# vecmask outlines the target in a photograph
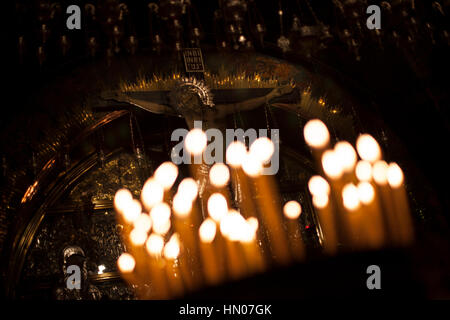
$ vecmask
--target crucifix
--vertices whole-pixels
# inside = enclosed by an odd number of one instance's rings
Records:
[[[188,128],[193,130],[195,121],[201,121],[204,129],[216,128],[225,133],[226,127],[226,116],[237,112],[253,110],[265,104],[276,98],[291,93],[296,85],[291,84],[268,88],[245,88],[234,90],[221,90],[221,92],[217,92],[219,96],[215,102],[209,89],[202,80],[198,80],[194,77],[188,77],[177,80],[169,91],[157,92],[153,90],[145,91],[145,89],[129,90],[118,90],[102,94],[102,98],[106,100],[112,100],[125,103],[130,104],[155,114],[161,114],[182,117],[186,122]],[[192,174],[197,181],[199,186],[199,195],[203,208],[205,198],[204,193],[208,184],[208,179],[209,165],[203,163],[199,165],[191,165]],[[233,91],[240,91],[239,97],[252,95],[254,97],[231,103],[229,102],[233,100],[232,95]],[[205,218],[205,211],[202,207],[202,213]],[[235,200],[242,197],[235,195]],[[218,100],[222,100],[218,103],[214,103]]]

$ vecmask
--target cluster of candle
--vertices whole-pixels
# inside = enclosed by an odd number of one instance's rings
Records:
[[[330,143],[330,135],[326,126],[322,121],[316,119],[308,122],[304,128],[305,141],[311,148],[321,174],[311,177],[308,183],[308,187],[311,194],[313,204],[317,210],[323,237],[323,247],[328,254],[335,254],[339,248],[354,250],[359,249],[367,250],[376,249],[387,246],[402,246],[409,245],[413,240],[413,227],[404,185],[404,174],[397,163],[387,163],[383,160],[381,148],[375,139],[370,134],[361,134],[356,141],[356,150],[348,141],[339,141],[332,147]]]
[[[171,162],[163,162],[143,186],[140,200],[134,199],[130,191],[123,189],[117,191],[114,201],[119,224],[123,225],[122,238],[127,250],[118,260],[118,267],[125,279],[135,287],[139,298],[148,299],[161,299],[177,297],[205,286],[216,285],[229,279],[239,279],[256,273],[260,273],[275,265],[285,265],[305,258],[305,248],[298,219],[302,212],[301,204],[294,200],[289,201],[282,206],[279,193],[273,176],[262,174],[263,168],[268,165],[275,149],[272,141],[264,136],[255,140],[249,148],[239,141],[231,142],[226,151],[226,163],[217,163],[209,168],[205,187],[200,192],[201,178],[199,165],[191,164],[192,177],[181,179],[177,166]],[[349,142],[341,141],[331,148],[328,128],[319,120],[311,120],[304,128],[305,139],[320,164],[320,175],[312,176],[307,185],[319,218],[324,252],[331,254],[337,253],[340,247],[352,249],[372,249],[391,244],[406,245],[412,241],[412,225],[403,184],[403,173],[396,163],[388,164],[382,160],[381,150],[375,139],[366,134],[359,136],[356,145],[357,152]],[[206,148],[206,135],[201,129],[194,129],[185,137],[185,148],[193,157],[201,156]],[[239,190],[241,196],[234,209],[229,186]]]

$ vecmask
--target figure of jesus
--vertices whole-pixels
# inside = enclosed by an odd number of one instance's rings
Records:
[[[201,121],[206,128],[210,128],[225,129],[225,117],[230,114],[240,111],[246,111],[254,109],[275,98],[290,93],[293,89],[293,85],[286,85],[275,88],[267,95],[234,103],[213,105],[207,88],[195,80],[180,81],[180,85],[173,89],[170,94],[170,105],[158,104],[150,101],[134,98],[131,93],[121,92],[118,91],[105,95],[104,98],[121,102],[125,102],[146,110],[153,113],[180,116],[184,118],[189,129],[194,129],[194,121]]]

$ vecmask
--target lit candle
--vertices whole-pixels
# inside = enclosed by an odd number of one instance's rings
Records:
[[[288,227],[289,240],[291,247],[291,251],[294,257],[298,260],[302,260],[305,256],[305,249],[300,230],[298,219],[302,211],[301,205],[296,201],[293,200],[286,203],[283,208],[283,212],[286,218],[287,227]]]
[[[122,253],[120,257],[118,258],[117,263],[118,268],[122,276],[128,284],[137,287],[137,294],[139,298],[145,298],[145,294],[141,290],[142,284],[140,280],[137,276],[135,272],[136,261],[132,255],[128,253]]]
[[[338,236],[337,229],[337,221],[332,208],[329,200],[329,196],[325,193],[320,193],[313,196],[312,202],[314,206],[318,212],[318,216],[323,235],[323,244],[324,252],[328,254],[333,255],[337,253]]]
[[[372,183],[367,181],[362,181],[357,185],[358,191],[358,196],[360,201],[363,208],[364,220],[364,229],[366,233],[369,247],[373,249],[378,249],[382,247],[384,243],[385,236],[385,232],[383,223],[383,219],[379,203],[379,198]]]
[[[397,223],[396,218],[395,209],[392,196],[387,180],[388,164],[382,160],[377,160],[373,165],[373,179],[375,183],[377,189],[380,195],[380,200],[383,216],[384,223],[387,228],[387,232],[386,234],[388,241],[395,245],[399,244],[399,237],[397,227]]]
[[[159,235],[155,234],[151,234],[148,238],[146,242],[146,248],[150,258],[149,262],[154,294],[153,297],[156,299],[166,299],[170,297],[170,294],[167,281],[167,277],[165,271],[165,267],[164,262],[161,256],[164,246],[164,239]]]
[[[387,179],[390,187],[392,191],[392,195],[394,200],[394,204],[395,212],[397,220],[397,230],[399,237],[400,243],[403,245],[409,245],[413,242],[414,238],[414,234],[413,223],[411,217],[406,191],[404,187],[404,176],[402,171],[400,167],[395,163],[390,163],[387,172]]]
[[[321,162],[323,152],[329,147],[330,143],[330,135],[326,125],[322,121],[318,119],[314,119],[307,122],[304,128],[303,132],[305,141],[312,150],[313,156],[317,163]],[[321,168],[318,169],[321,171]]]
[[[348,230],[350,233],[351,247],[358,249],[363,249],[367,247],[367,240],[365,231],[364,226],[362,213],[361,208],[361,203],[359,197],[357,188],[354,184],[350,183],[344,186],[342,190],[342,199],[344,207],[347,211],[346,213],[349,226]]]
[[[362,160],[368,161],[372,163],[376,162],[382,158],[382,154],[381,149],[378,143],[377,142],[371,135],[367,134],[363,134],[358,137],[356,144],[357,149],[358,153]]]
[[[221,233],[224,238],[225,245],[227,256],[227,269],[229,274],[232,279],[237,279],[242,277],[248,273],[247,266],[246,266],[244,254],[241,247],[239,243],[239,239],[234,236],[237,232],[235,228],[238,226],[240,217],[243,217],[236,211],[232,209],[220,220],[220,229]]]
[[[223,265],[218,264],[216,245],[215,241],[216,237],[216,223],[210,218],[205,219],[199,229],[200,246],[203,268],[206,282],[211,285],[217,284],[224,279],[225,272]]]
[[[165,267],[169,286],[172,296],[179,297],[183,294],[184,290],[183,282],[181,276],[178,258],[180,254],[180,246],[178,234],[174,233],[164,247],[163,252],[166,262]]]
[[[174,196],[172,205],[174,212],[173,226],[179,236],[183,247],[184,254],[180,256],[179,262],[182,274],[188,290],[193,290],[201,285],[202,280],[199,262],[199,256],[198,239],[193,214],[195,212],[196,208],[194,201],[197,197],[198,191],[198,184],[191,178],[186,178],[179,185],[177,194]]]

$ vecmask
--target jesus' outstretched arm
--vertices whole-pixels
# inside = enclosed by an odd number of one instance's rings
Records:
[[[178,116],[179,114],[177,113],[169,106],[155,103],[147,100],[132,98],[128,95],[119,91],[110,91],[101,94],[101,98],[105,100],[111,100],[119,102],[123,102],[128,103],[155,114],[162,114]]]
[[[239,111],[246,111],[255,109],[268,102],[274,98],[282,96],[286,94],[291,93],[294,87],[291,85],[286,85],[273,89],[271,92],[264,96],[243,101],[231,104],[221,104],[215,106],[216,110],[216,117],[220,118],[232,113]]]

